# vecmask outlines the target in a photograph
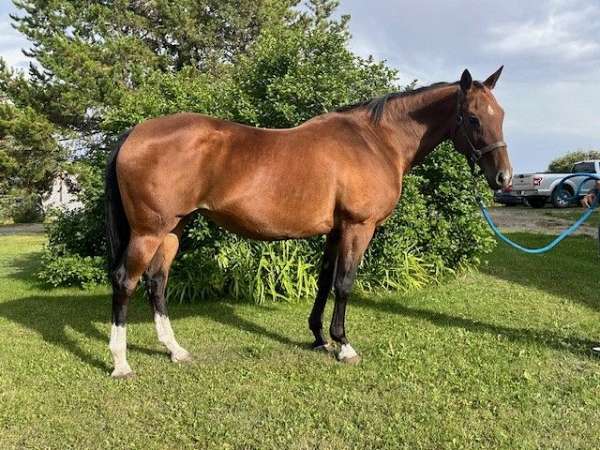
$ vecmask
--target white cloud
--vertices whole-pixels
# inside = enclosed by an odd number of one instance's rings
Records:
[[[490,30],[491,42],[484,47],[490,50],[509,55],[550,57],[566,61],[587,58],[600,58],[600,4],[590,4],[583,6],[573,1],[551,2],[547,15],[541,19],[506,23],[493,26]]]
[[[31,47],[30,43],[26,40],[27,39],[11,26],[11,22],[9,18],[5,18],[4,20],[0,20],[0,55],[6,62],[10,66],[14,68],[26,68],[30,59],[23,55],[21,49]]]
[[[600,142],[600,127],[598,126],[597,107],[600,101],[600,90],[595,89],[595,83],[557,81],[550,83],[542,83],[538,84],[507,82],[502,89],[501,100],[507,112],[505,126],[514,131],[530,131],[535,130],[540,133],[561,133],[580,136],[595,136],[596,140]]]

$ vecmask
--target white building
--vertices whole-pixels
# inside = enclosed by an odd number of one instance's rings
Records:
[[[52,208],[59,208],[71,210],[84,206],[77,199],[73,189],[78,185],[75,177],[67,173],[63,173],[56,176],[52,184],[50,192],[42,202],[42,207],[45,212]]]

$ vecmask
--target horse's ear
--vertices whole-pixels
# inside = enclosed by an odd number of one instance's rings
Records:
[[[504,66],[501,66],[500,68],[486,79],[483,84],[488,88],[491,90],[494,89],[495,86],[502,72]]]
[[[471,87],[473,82],[472,77],[468,69],[465,69],[462,74],[460,81],[460,86],[462,91],[466,93]]]

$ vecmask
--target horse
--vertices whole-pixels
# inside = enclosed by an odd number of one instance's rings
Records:
[[[445,140],[451,140],[457,150],[466,156],[472,167],[479,166],[492,190],[510,186],[512,170],[503,136],[504,112],[492,92],[502,71],[502,66],[483,82],[475,81],[466,69],[458,82],[444,82],[406,92],[392,93],[317,116],[296,127],[287,129],[268,129],[252,127],[195,113],[181,113],[147,120],[126,131],[109,156],[105,179],[105,198],[110,276],[112,284],[112,323],[109,346],[114,362],[113,377],[120,378],[134,375],[126,359],[126,320],[128,304],[142,276],[146,283],[159,341],[165,346],[173,362],[191,361],[191,355],[177,341],[168,317],[165,294],[170,268],[178,249],[183,229],[192,215],[198,213],[229,231],[253,239],[269,241],[326,235],[316,297],[307,323],[314,336],[313,349],[334,352],[340,362],[355,363],[361,359],[346,337],[345,326],[346,306],[360,261],[377,227],[391,215],[401,195],[403,175]],[[330,344],[323,335],[323,312],[332,287],[335,293],[335,304],[329,332],[334,342]]]

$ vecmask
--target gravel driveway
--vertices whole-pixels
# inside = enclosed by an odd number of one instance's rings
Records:
[[[550,216],[544,212],[544,209],[535,209],[527,207],[496,207],[490,208],[490,212],[496,224],[500,227],[502,231],[519,231],[555,235],[572,225],[573,221]],[[593,237],[597,237],[598,231],[596,227],[585,224],[577,230],[573,235],[585,235]]]
[[[24,224],[4,225],[0,225],[0,236],[22,234],[38,234],[44,232],[44,225],[39,223],[34,223],[30,224]]]

